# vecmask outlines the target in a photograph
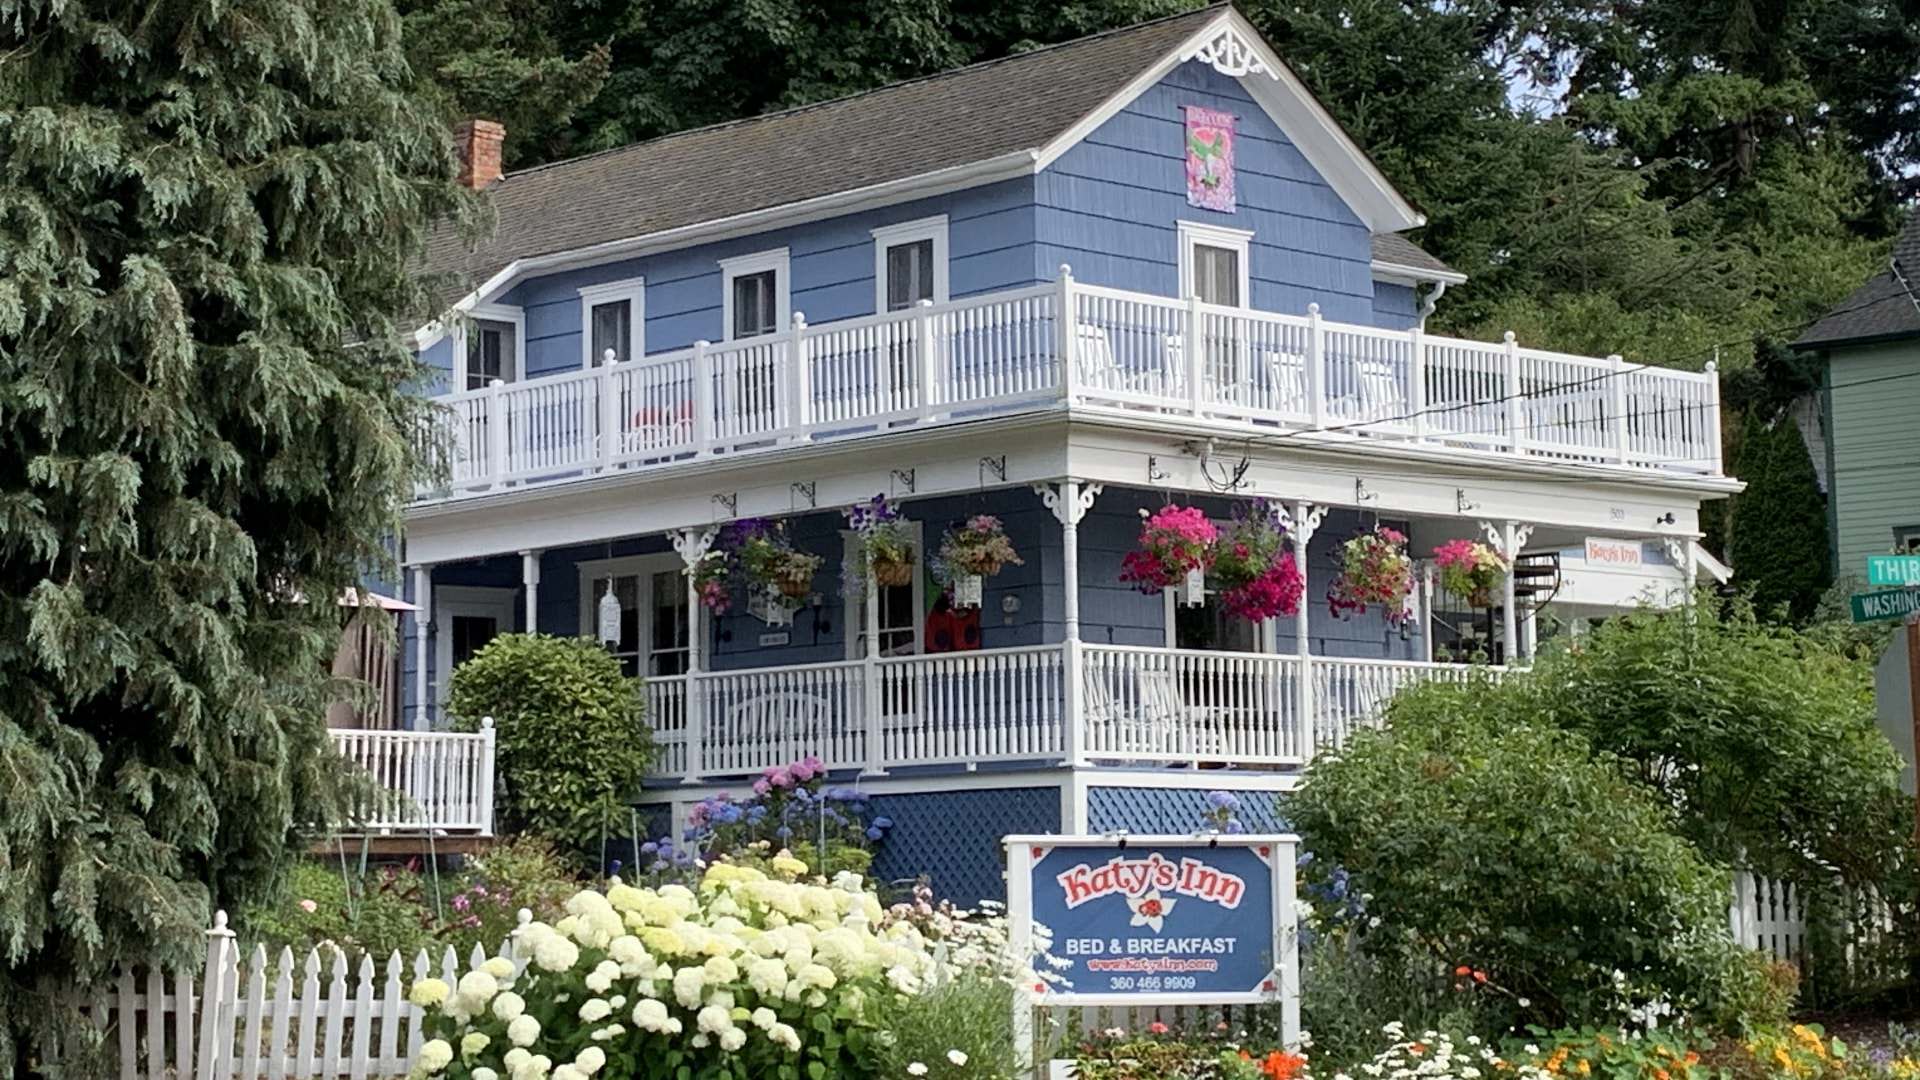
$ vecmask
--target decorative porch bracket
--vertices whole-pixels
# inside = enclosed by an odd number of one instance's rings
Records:
[[[1084,688],[1081,677],[1082,665],[1078,586],[1078,525],[1103,490],[1102,483],[1086,483],[1069,478],[1054,485],[1036,482],[1032,488],[1061,525],[1063,584],[1063,691],[1064,703],[1063,736],[1064,764],[1071,767],[1083,764],[1083,712]]]
[[[1492,546],[1507,562],[1509,569],[1503,584],[1503,632],[1507,663],[1516,664],[1531,657],[1532,647],[1530,642],[1522,649],[1518,636],[1515,579],[1512,569],[1534,530],[1535,525],[1508,520],[1500,527],[1489,521],[1482,520],[1478,524]]]
[[[701,614],[702,608],[692,569],[709,552],[718,532],[718,527],[681,529],[670,534],[670,543],[683,562],[689,626],[683,741],[685,756],[684,783],[698,783],[703,771],[704,717],[704,697],[698,677],[704,669],[703,656],[705,637]]]
[[[1298,674],[1296,683],[1297,711],[1301,740],[1300,753],[1303,763],[1312,759],[1318,738],[1314,716],[1314,699],[1309,640],[1309,607],[1307,599],[1308,547],[1328,512],[1328,507],[1301,500],[1294,502],[1291,512],[1283,506],[1279,511],[1280,521],[1293,541],[1293,557],[1304,589],[1294,617]]]

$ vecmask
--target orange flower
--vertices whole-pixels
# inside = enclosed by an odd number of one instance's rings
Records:
[[[1427,1048],[1424,1043],[1416,1042],[1409,1047],[1409,1053],[1414,1056],[1418,1056],[1424,1053]]]
[[[1662,1068],[1658,1068],[1654,1070],[1655,1080],[1670,1080],[1669,1072]]]
[[[1483,971],[1477,970],[1472,973],[1472,976],[1476,982],[1485,983],[1488,981],[1488,975]]]
[[[1689,1049],[1684,1058],[1685,1064],[1690,1067],[1699,1064],[1701,1059],[1698,1053]]]
[[[1299,1074],[1305,1064],[1305,1057],[1277,1050],[1268,1054],[1261,1064],[1260,1068],[1263,1075],[1269,1080],[1291,1080]]]
[[[1469,975],[1473,969],[1466,965],[1460,965],[1455,970],[1455,975],[1463,977]]]

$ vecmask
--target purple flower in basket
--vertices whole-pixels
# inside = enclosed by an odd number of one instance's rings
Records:
[[[865,532],[882,523],[895,520],[900,516],[898,510],[891,505],[884,494],[876,494],[871,500],[854,505],[845,511],[850,527],[856,532]]]

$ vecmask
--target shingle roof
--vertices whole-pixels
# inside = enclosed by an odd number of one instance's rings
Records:
[[[1891,269],[1883,270],[1870,279],[1795,341],[1795,347],[1821,347],[1859,340],[1920,335],[1920,303],[1916,303],[1913,293],[1920,293],[1920,210],[1915,210],[1895,243],[1892,257],[1905,281],[1904,287]]]
[[[1411,268],[1450,273],[1456,273],[1445,263],[1402,235],[1393,233],[1376,233],[1371,236],[1372,243],[1371,256],[1373,260]]]
[[[493,235],[472,251],[456,229],[441,228],[427,246],[426,271],[453,278],[463,294],[518,259],[655,233],[976,163],[1049,144],[1225,9],[1222,4],[881,88],[841,99],[677,133],[629,146],[509,174],[489,189],[497,222]]]

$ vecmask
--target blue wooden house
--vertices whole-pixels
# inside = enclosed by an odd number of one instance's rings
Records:
[[[939,889],[967,900],[999,893],[998,836],[1053,831],[1194,829],[1209,789],[1241,792],[1249,825],[1270,824],[1272,795],[1408,684],[1470,671],[1445,659],[1463,639],[1499,667],[1529,655],[1538,559],[1595,536],[1656,545],[1690,568],[1701,502],[1738,489],[1721,470],[1717,376],[1426,334],[1423,322],[1459,275],[1403,236],[1424,220],[1238,12],[1215,6],[861,94],[499,176],[496,129],[469,127],[469,174],[491,194],[498,227],[477,247],[448,233],[430,254],[452,314],[418,330],[419,352],[436,370],[450,475],[408,509],[402,711],[411,729],[440,728],[448,673],[498,632],[598,635],[645,684],[660,760],[640,801],[662,832],[714,790],[742,791],[761,770],[811,754],[871,792],[893,824],[879,872],[931,872]],[[1307,587],[1298,615],[1255,623],[1233,618],[1207,589],[1147,595],[1119,580],[1145,512],[1180,503],[1224,521],[1258,501],[1281,508]],[[1427,581],[1407,618],[1332,613],[1323,599],[1343,541],[1382,522],[1406,533],[1417,556],[1450,539],[1478,538],[1521,561],[1499,597],[1453,618]],[[724,613],[705,608],[688,573],[730,521],[778,518],[795,547],[825,559],[815,580],[794,597],[734,594]],[[944,531],[977,513],[1000,517],[1024,560],[957,597],[926,570]],[[921,556],[907,581],[860,577],[844,509],[880,494],[905,514]]]

